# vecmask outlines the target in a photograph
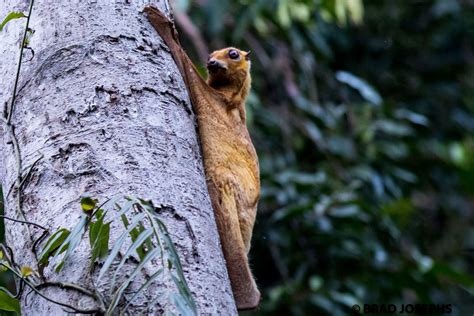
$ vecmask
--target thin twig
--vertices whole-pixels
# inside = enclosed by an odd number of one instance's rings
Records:
[[[20,189],[20,185],[22,181],[21,172],[21,163],[22,165],[20,150],[16,136],[14,130],[13,125],[7,124],[8,129],[11,138],[16,159],[17,166],[17,171],[16,186],[18,190],[16,198],[16,205],[17,215],[22,217],[24,221],[27,221],[26,217],[22,209],[22,202]],[[30,239],[33,243],[32,236],[31,232],[28,225],[26,228]]]
[[[0,249],[1,249],[5,256],[5,257],[10,265],[14,266],[16,265],[14,261],[14,257],[12,249],[6,245],[2,243],[0,243]],[[8,252],[8,256],[7,254]]]
[[[40,289],[48,287],[58,287],[62,289],[64,289],[73,290],[81,293],[91,297],[95,299],[98,299],[97,295],[93,292],[87,289],[75,284],[66,282],[52,281],[46,281],[36,286],[36,289]]]
[[[29,168],[28,172],[27,173],[23,178],[20,184],[19,189],[20,190],[21,190],[24,184],[29,177],[32,171],[35,166],[44,156],[43,154],[39,154],[41,155],[33,162]]]
[[[15,81],[12,98],[9,109],[8,110],[8,114],[6,122],[9,126],[10,125],[13,112],[14,108],[14,103],[16,99],[16,95],[19,78],[21,67],[23,55],[24,45],[28,32],[29,28],[29,24],[32,12],[33,5],[35,0],[31,0],[30,3],[29,12],[27,18],[25,29],[22,42],[21,43],[20,53],[18,66]]]
[[[16,271],[7,265],[4,265],[6,264],[0,262],[0,264],[8,269],[19,278],[27,285],[37,294],[44,299],[51,302],[69,309],[76,313],[88,314],[103,313],[103,311],[98,309],[91,310],[87,310],[81,309],[65,303],[57,301],[41,293],[34,284],[31,283],[25,278]]]
[[[40,156],[31,164],[27,173],[22,179],[19,185],[21,190],[24,184],[30,175],[34,167],[44,156],[44,155],[40,153]],[[10,187],[7,193],[6,197],[9,197],[10,194],[14,188],[17,188],[16,182],[14,182]]]
[[[10,135],[16,160],[17,172],[16,185],[17,189],[18,189],[21,182],[21,166],[22,162],[21,159],[21,155],[18,143],[14,130],[14,126],[10,124],[8,124],[8,131]]]
[[[105,303],[105,299],[98,289],[97,290],[97,286],[94,285],[94,292],[96,295],[99,301],[101,309],[103,310],[107,310],[107,307]]]
[[[37,261],[38,261],[36,249],[37,245],[49,234],[49,230],[45,230],[40,237],[36,239],[32,246],[32,251],[34,254]]]
[[[24,284],[23,279],[20,279],[18,287],[19,288],[16,295],[15,294],[15,299],[20,299],[23,293],[24,289]]]
[[[48,229],[43,226],[33,222],[25,221],[12,218],[4,215],[0,215],[0,218],[4,218],[4,219],[19,223],[31,225],[42,229],[48,231]]]

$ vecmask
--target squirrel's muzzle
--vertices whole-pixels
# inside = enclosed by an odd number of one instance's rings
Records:
[[[210,59],[207,63],[207,69],[212,73],[214,73],[218,71],[223,69],[227,69],[227,67],[221,62],[215,59]]]

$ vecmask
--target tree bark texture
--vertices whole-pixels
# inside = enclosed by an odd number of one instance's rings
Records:
[[[61,227],[70,228],[76,224],[82,212],[79,201],[84,191],[101,200],[119,193],[152,200],[156,204],[170,205],[172,210],[164,213],[162,219],[166,224],[178,251],[187,280],[200,314],[237,314],[220,246],[213,213],[209,199],[191,105],[182,79],[166,47],[141,12],[145,1],[37,1],[34,5],[30,26],[35,32],[28,45],[36,52],[32,60],[30,51],[25,51],[12,121],[21,153],[23,177],[28,171],[30,166],[40,157],[23,186],[22,207],[27,219],[55,231]],[[10,102],[25,22],[20,19],[10,22],[0,34],[0,103]],[[3,183],[7,216],[18,218],[14,186],[17,173],[17,163],[10,137],[4,126],[0,129]],[[55,274],[49,266],[44,272],[48,279],[72,282],[91,288],[92,280],[88,273],[90,250],[87,242],[82,242],[61,273]],[[17,264],[37,267],[25,226],[6,221],[7,243],[14,251]],[[65,313],[61,307],[46,301],[33,293],[22,297],[23,315],[60,315]],[[172,284],[159,284],[131,307],[130,313],[156,314],[169,308],[160,301],[151,309],[145,310],[143,306]],[[58,300],[83,308],[91,308],[91,299],[74,292],[48,287],[43,293]],[[2,1],[0,5],[0,18],[12,11],[28,12],[28,1]],[[169,4],[160,0],[156,5],[165,12],[169,12]],[[42,232],[31,226],[34,240]]]

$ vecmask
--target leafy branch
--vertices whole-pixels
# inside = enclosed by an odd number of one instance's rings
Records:
[[[39,256],[41,270],[53,263],[55,272],[61,271],[74,251],[85,238],[88,232],[89,244],[91,252],[91,267],[89,271],[93,275],[98,262],[101,268],[94,283],[98,284],[107,274],[110,278],[110,292],[104,293],[95,292],[72,283],[65,282],[41,280],[38,272],[29,267],[20,267],[15,263],[12,250],[0,243],[0,265],[9,270],[20,280],[20,291],[15,295],[0,286],[0,298],[5,297],[4,303],[0,303],[0,310],[11,310],[16,305],[25,285],[43,298],[77,313],[102,313],[113,316],[118,310],[123,314],[138,296],[142,295],[160,276],[162,281],[167,280],[175,284],[175,291],[169,291],[166,297],[181,315],[197,315],[196,305],[186,281],[179,257],[165,225],[158,217],[161,207],[156,207],[149,201],[125,197],[115,197],[98,206],[98,201],[89,197],[82,197],[81,206],[84,213],[72,229],[60,228],[45,241]],[[62,289],[75,291],[95,299],[100,307],[95,309],[83,310],[68,304],[53,299],[42,294],[40,290],[48,287],[58,287]],[[123,229],[114,242],[113,247],[110,247],[110,227],[113,222],[122,223]],[[131,284],[140,281],[140,276],[145,276],[145,280],[129,299],[124,299],[124,295]],[[160,266],[148,275],[143,268],[150,266]],[[130,272],[125,270],[125,263],[133,263],[136,267]],[[119,275],[127,275],[126,279],[118,282]],[[30,222],[14,220],[23,224],[38,225]],[[123,300],[123,308],[118,308]],[[104,296],[111,297],[107,301]]]
[[[13,272],[20,281],[20,292],[24,284],[45,299],[75,312],[86,313],[100,312],[106,315],[114,315],[119,310],[122,315],[139,295],[144,295],[146,290],[160,278],[162,282],[168,281],[174,283],[176,290],[169,290],[165,297],[181,315],[197,315],[196,306],[184,275],[179,257],[165,225],[159,218],[160,207],[156,207],[149,201],[125,197],[110,199],[101,205],[97,205],[98,201],[89,197],[83,197],[81,203],[83,213],[78,222],[72,229],[60,228],[46,240],[39,255],[39,264],[42,270],[53,262],[55,272],[61,271],[76,248],[88,235],[91,254],[91,263],[90,274],[94,277],[98,261],[101,267],[93,283],[98,284],[108,275],[110,283],[110,291],[103,293],[94,292],[71,283],[54,281],[32,282],[40,274],[27,267],[18,267],[15,263],[12,255],[0,263],[4,267]],[[57,301],[40,293],[41,288],[56,286],[63,289],[74,290],[95,299],[100,308],[91,310],[82,310],[71,305]],[[110,248],[110,228],[113,222],[123,224],[123,229]],[[141,281],[140,276],[145,276],[144,281],[128,300],[124,297],[131,284]],[[21,295],[14,295],[0,288],[1,295],[10,297],[8,306],[0,304],[0,308],[11,308],[12,300]],[[148,276],[144,268],[149,265],[153,266],[160,265]],[[131,272],[125,269],[127,263],[132,263],[136,266]],[[118,282],[119,275],[127,275],[126,279]],[[152,306],[157,300],[153,300],[148,305]],[[123,300],[123,308],[117,309]],[[102,299],[105,295],[109,300]],[[28,273],[21,273],[24,269]]]
[[[82,309],[63,302],[58,301],[47,296],[42,293],[39,289],[49,286],[57,286],[64,288],[73,289],[82,293],[83,294],[90,294],[91,292],[87,290],[83,289],[76,285],[71,285],[58,282],[48,282],[36,285],[29,280],[31,268],[23,267],[21,272],[0,260],[0,266],[4,267],[10,271],[18,278],[19,278],[21,283],[25,283],[29,288],[41,297],[46,300],[69,309],[69,312],[79,313],[86,314],[94,314],[102,312],[98,309]],[[6,305],[8,304],[9,307],[14,307],[13,311],[20,313],[20,308],[19,301],[15,298],[20,295],[14,295],[4,288],[0,287],[0,298],[6,299]],[[3,301],[0,305],[0,310],[10,310],[8,309],[3,309],[7,306],[3,306]],[[93,294],[92,294],[95,299],[97,297]]]

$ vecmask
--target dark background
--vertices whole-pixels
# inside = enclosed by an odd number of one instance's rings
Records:
[[[474,1],[449,0],[429,1],[346,1],[262,0],[252,1],[201,0],[197,1],[176,1],[175,10],[182,42],[198,63],[203,65],[203,46],[212,51],[229,45],[252,51],[253,90],[248,102],[251,132],[260,157],[263,193],[251,250],[251,265],[264,295],[261,309],[251,314],[274,315],[351,315],[352,304],[453,304],[452,315],[471,315],[474,311],[474,79]]]

